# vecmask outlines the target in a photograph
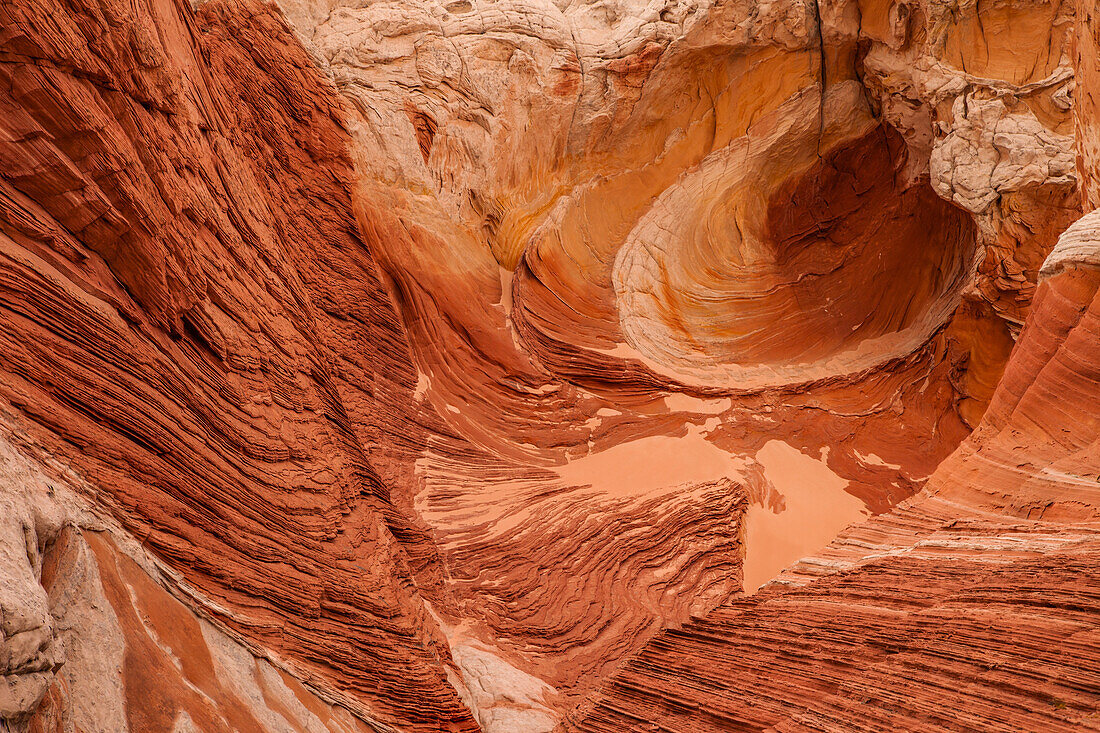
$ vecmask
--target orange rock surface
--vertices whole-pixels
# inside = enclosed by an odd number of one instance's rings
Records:
[[[585,3],[494,0],[0,0],[0,525],[0,726],[37,731],[385,731],[1074,730],[1100,727],[1098,560],[1100,556],[1100,218],[1100,152],[1095,8],[1058,2],[664,0]]]
[[[1100,371],[1100,269],[1073,263],[1041,285],[1023,333],[985,419],[972,436],[940,466],[925,489],[890,512],[845,530],[827,549],[796,564],[765,589],[658,636],[616,674],[564,729],[580,731],[668,730],[695,731],[839,729],[904,730],[1094,730],[1100,728],[1100,672],[1093,660],[1100,641],[1100,605],[1095,568],[1100,556]]]
[[[424,528],[395,507],[388,484],[410,472],[418,430],[396,406],[409,399],[415,380],[399,324],[353,218],[350,191],[353,176],[341,106],[276,11],[255,3],[214,3],[193,11],[186,3],[155,0],[134,5],[3,3],[3,188],[3,313],[0,393],[44,452],[64,459],[94,487],[94,500],[173,571],[172,582],[217,621],[283,659],[292,673],[329,687],[354,710],[417,729],[477,729],[446,677],[447,646],[417,594],[413,574],[439,574],[438,558]]]

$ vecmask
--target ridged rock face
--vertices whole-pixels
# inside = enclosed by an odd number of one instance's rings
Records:
[[[847,529],[823,551],[798,562],[758,594],[721,607],[679,629],[663,632],[615,675],[562,726],[569,731],[665,730],[669,731],[794,730],[1091,730],[1099,728],[1100,680],[1094,660],[1100,635],[1095,568],[1100,552],[1100,234],[1095,211],[1071,226],[1046,258],[1030,314],[990,406],[977,430],[939,467],[923,491],[887,513]],[[1079,15],[1078,99],[1088,106],[1097,88],[1090,72],[1093,16]],[[1087,208],[1097,173],[1097,152],[1088,146],[1093,122],[1078,109],[1079,172]]]
[[[844,525],[914,494],[983,414],[1031,298],[1042,259],[1077,214],[1069,102],[1068,17],[1058,8],[982,11],[1030,23],[1012,42],[1027,50],[1003,79],[978,75],[969,49],[986,19],[972,6],[960,16],[944,7],[727,3],[552,5],[548,3],[331,3],[323,8],[284,2],[286,16],[350,105],[359,183],[357,210],[364,234],[393,288],[412,346],[423,410],[439,418],[418,466],[414,509],[432,528],[450,575],[432,604],[459,646],[472,639],[553,688],[569,707],[660,626],[686,621],[825,545]],[[1007,64],[1011,54],[992,49],[986,67]]]
[[[72,476],[56,471],[49,473],[22,455],[5,439],[0,446],[0,472],[7,486],[5,527],[15,526],[28,536],[18,544],[33,559],[23,578],[5,577],[5,646],[20,669],[6,680],[4,705],[15,703],[30,711],[41,697],[29,726],[33,732],[154,730],[193,731],[297,730],[343,732],[376,730],[343,708],[323,699],[266,657],[270,654],[217,627],[216,622],[196,616],[192,608],[173,597],[164,587],[175,581],[170,570],[140,548],[117,527],[89,515]],[[5,722],[18,730],[22,721],[5,708]],[[5,570],[11,569],[17,557],[5,555]],[[11,635],[10,625],[22,623],[26,629]],[[13,608],[12,600],[24,599],[22,607]],[[34,551],[40,543],[47,548],[42,555]]]
[[[424,528],[395,506],[388,486],[409,481],[419,433],[400,406],[410,400],[415,379],[399,324],[351,213],[352,172],[341,104],[273,8],[251,3],[218,3],[200,7],[155,0],[134,5],[3,3],[2,180],[0,392],[34,448],[69,463],[90,485],[93,500],[167,566],[171,585],[224,627],[277,656],[295,675],[328,687],[354,710],[417,729],[477,729],[447,678],[448,648],[416,590],[415,574],[439,575],[438,558]],[[132,702],[131,730],[170,729],[175,711],[168,706],[155,715]],[[127,668],[127,679],[158,674],[155,667]]]
[[[1100,269],[1077,259],[1040,286],[1028,322],[985,419],[972,436],[938,470],[922,493],[890,512],[847,530],[823,552],[800,562],[755,596],[721,607],[682,628],[662,633],[610,680],[565,729],[580,731],[664,730],[711,731],[778,729],[845,730],[854,722],[873,730],[1092,730],[1100,728],[1100,675],[1094,662],[1100,632],[1096,563],[1100,560],[1100,455],[1097,442],[1100,410]],[[1093,251],[1098,241],[1095,217],[1090,214]]]
[[[399,0],[207,0],[0,0],[0,675],[0,724],[38,731],[584,731],[817,729],[1074,730],[1097,725],[1100,387],[1100,238],[1092,209],[1100,205],[1098,42],[1091,12],[1055,2],[687,1]]]

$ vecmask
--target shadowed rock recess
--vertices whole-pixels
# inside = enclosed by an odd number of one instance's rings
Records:
[[[0,731],[44,733],[196,732],[575,733],[747,731],[1100,731],[1100,8],[1091,0],[449,0],[0,0]]]

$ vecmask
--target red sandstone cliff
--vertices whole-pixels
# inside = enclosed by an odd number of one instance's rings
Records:
[[[353,710],[419,730],[477,729],[445,676],[447,648],[417,594],[415,575],[430,580],[441,569],[426,532],[395,506],[384,477],[405,476],[420,434],[400,408],[416,382],[398,322],[352,215],[348,138],[340,103],[272,7],[250,2],[210,3],[194,11],[184,2],[157,0],[135,4],[6,2],[0,9],[4,31],[2,64],[3,314],[0,388],[20,439],[67,463],[92,486],[93,500],[171,571],[164,580],[214,620],[280,659],[293,674],[324,685]],[[163,690],[149,654],[129,648],[124,675],[127,699],[150,701],[126,707],[131,730],[169,730],[181,704],[202,731],[217,727]]]
[[[1092,16],[1060,3],[835,2],[517,2],[164,0],[0,0],[0,476],[0,675],[0,721],[40,731],[378,730],[523,732],[565,730],[1068,730],[1097,725],[1097,588],[1098,256],[1090,217],[1066,226],[1097,204]]]

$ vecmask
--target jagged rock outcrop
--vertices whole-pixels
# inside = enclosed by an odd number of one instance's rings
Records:
[[[11,488],[0,489],[3,623],[0,718],[36,730],[267,730],[534,731],[573,730],[822,728],[1072,728],[1095,720],[1095,596],[1096,342],[1093,215],[1067,227],[1096,204],[1095,40],[1091,17],[1062,2],[639,0],[413,0],[199,0],[0,0],[0,407]]]

